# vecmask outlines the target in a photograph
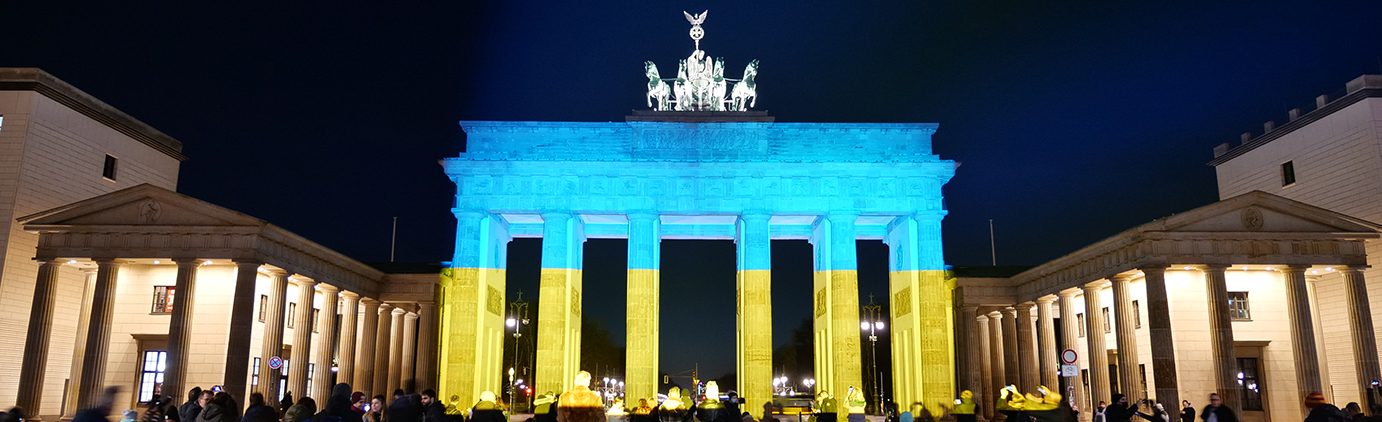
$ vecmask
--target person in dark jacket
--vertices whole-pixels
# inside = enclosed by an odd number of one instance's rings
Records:
[[[446,418],[445,406],[437,399],[437,392],[432,389],[425,389],[421,394],[420,398],[423,406],[421,422],[444,422]]]
[[[345,383],[338,383],[333,388],[330,396],[325,404],[317,414],[312,417],[312,422],[362,422],[362,415],[356,411],[351,402],[352,394],[350,385]]]
[[[239,418],[238,410],[239,406],[230,394],[223,392],[219,392],[214,395],[202,408],[195,421],[198,422],[236,422]]]
[[[178,422],[194,422],[197,416],[200,412],[204,404],[202,400],[203,392],[200,387],[193,387],[188,394],[187,401],[178,407],[175,412],[169,412],[169,419]]]
[[[317,412],[317,407],[314,399],[310,397],[304,397],[296,402],[284,415],[283,422],[310,422]]]
[[[1182,405],[1183,405],[1180,414],[1180,422],[1194,422],[1195,418],[1196,410],[1188,400],[1183,400]]]
[[[113,408],[116,396],[119,391],[119,387],[111,386],[105,389],[100,399],[94,407],[80,410],[74,417],[73,422],[109,422],[107,418]]]
[[[278,411],[280,415],[285,414],[291,407],[294,403],[293,396],[291,391],[287,391],[284,395],[282,400],[278,403]]]
[[[1200,414],[1200,418],[1207,422],[1238,422],[1237,417],[1233,410],[1222,403],[1222,400],[1217,393],[1210,393],[1209,398],[1210,404],[1205,407]]]
[[[1126,396],[1122,394],[1114,394],[1112,397],[1112,404],[1108,406],[1105,412],[1106,422],[1130,422],[1136,411],[1136,406],[1132,404]]]
[[[251,395],[249,401],[249,405],[240,421],[243,422],[278,422],[279,418],[276,410],[266,404],[263,394],[256,392]]]
[[[1327,403],[1321,393],[1317,392],[1312,392],[1306,396],[1304,403],[1306,408],[1311,410],[1309,414],[1306,418],[1304,422],[1346,422],[1347,419],[1342,411],[1335,406]]]

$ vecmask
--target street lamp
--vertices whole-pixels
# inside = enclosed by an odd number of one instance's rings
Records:
[[[522,300],[522,294],[521,290],[517,292],[517,299],[509,304],[510,310],[509,316],[505,322],[506,326],[513,330],[514,348],[513,366],[509,368],[509,398],[510,408],[516,410],[514,407],[517,403],[515,399],[517,386],[523,383],[521,379],[515,383],[515,368],[520,367],[520,349],[521,347],[520,340],[522,336],[522,328],[531,322],[527,317],[528,303]]]
[[[877,371],[876,354],[877,333],[885,328],[885,324],[882,319],[882,306],[875,304],[873,295],[870,295],[870,300],[869,304],[861,307],[863,314],[860,325],[861,330],[869,334],[868,338],[870,342],[871,352],[871,356],[870,363],[872,368],[871,372],[874,379],[875,394],[876,398],[875,406],[875,410],[882,414],[882,401],[881,374]]]

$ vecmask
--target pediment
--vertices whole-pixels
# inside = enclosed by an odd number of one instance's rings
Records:
[[[1255,191],[1163,219],[1159,228],[1147,228],[1156,231],[1191,232],[1258,232],[1337,233],[1360,232],[1375,233],[1382,230],[1382,226],[1315,206],[1259,191]]]
[[[264,226],[264,222],[244,214],[151,185],[143,184],[28,216],[18,219],[26,225],[43,226]]]

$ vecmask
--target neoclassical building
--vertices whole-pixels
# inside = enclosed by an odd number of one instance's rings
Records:
[[[242,403],[249,392],[258,391],[273,399],[286,390],[324,403],[334,382],[351,382],[356,390],[382,395],[396,388],[423,388],[435,385],[437,326],[437,268],[421,274],[387,274],[264,221],[151,185],[144,184],[18,218],[24,230],[37,235],[33,303],[29,310],[18,388],[18,405],[42,415],[68,415],[95,402],[104,386],[123,386],[117,407],[134,408],[160,393],[180,397],[192,386],[224,388]],[[76,310],[59,307],[59,298],[79,299]],[[73,319],[57,318],[63,311],[76,313]],[[73,349],[54,347],[60,344],[74,344]]]
[[[1206,405],[1208,393],[1217,392],[1248,421],[1304,419],[1303,396],[1320,390],[1336,403],[1361,402],[1360,392],[1379,377],[1378,357],[1364,273],[1367,268],[1367,245],[1379,238],[1380,225],[1267,193],[1251,192],[1138,226],[1049,262],[1009,277],[968,277],[961,271],[956,283],[957,321],[960,386],[975,390],[987,418],[993,418],[994,392],[1011,383],[1029,392],[1038,385],[1061,386],[1083,410],[1120,392],[1134,398],[1152,398],[1167,404],[1168,410],[1179,409],[1179,400],[1190,400],[1197,408]],[[1079,377],[1059,377],[1060,352],[1065,349],[1077,351]]]

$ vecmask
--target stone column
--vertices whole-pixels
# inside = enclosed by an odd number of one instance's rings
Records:
[[[1216,383],[1216,389],[1224,404],[1240,415],[1242,407],[1240,392],[1236,376],[1238,370],[1236,358],[1233,332],[1225,274],[1226,265],[1206,265],[1204,268],[1208,305],[1212,360]]]
[[[408,312],[404,309],[400,307],[394,309],[391,315],[391,335],[388,339],[390,350],[390,357],[388,365],[388,370],[386,378],[386,390],[391,392],[402,388],[400,381],[402,377],[402,357],[405,344],[404,323],[404,315]]]
[[[1037,304],[1039,339],[1040,337],[1039,366],[1041,383],[1051,389],[1060,389],[1058,372],[1059,368],[1059,361],[1054,323],[1053,306],[1054,296],[1047,296],[1038,299]],[[1067,394],[1063,390],[1062,395]]]
[[[63,407],[63,420],[72,420],[77,410],[77,397],[80,387],[78,381],[80,377],[90,319],[91,305],[96,277],[97,269],[82,269],[85,279],[77,324],[77,331],[74,343],[74,348],[69,373],[69,382],[66,389],[65,401]]]
[[[439,338],[437,329],[438,319],[435,304],[423,302],[418,304],[418,347],[416,364],[415,387],[419,389],[438,388],[437,380],[438,366],[437,362]]]
[[[1036,387],[1041,383],[1037,365],[1037,360],[1032,351],[1035,347],[1035,341],[1031,321],[1032,311],[1035,305],[1029,301],[1015,305],[1016,316],[1014,320],[1017,337],[1018,358],[1020,381],[1018,385],[1022,392],[1036,391]]]
[[[1155,397],[1158,402],[1179,407],[1180,401],[1178,393],[1178,378],[1168,297],[1165,280],[1166,266],[1148,266],[1139,269],[1144,273],[1147,302],[1148,328],[1152,357],[1152,366],[1155,389]]]
[[[1005,385],[1015,385],[1022,390],[1026,390],[1022,385],[1021,360],[1019,340],[1017,338],[1017,327],[1018,311],[1012,307],[1003,308],[1002,329],[1002,339],[1004,363],[1004,379]]]
[[[660,381],[658,376],[659,360],[660,272],[660,216],[650,213],[634,213],[628,215],[629,225],[627,268],[626,311],[626,362],[625,375],[627,397],[650,397],[655,395]],[[740,391],[744,398],[750,397],[747,390],[743,389],[741,381]],[[741,369],[738,373],[741,380],[747,375]]]
[[[36,259],[39,263],[26,340],[24,347],[17,401],[17,406],[37,416],[42,405],[42,392],[47,371],[47,363],[52,330],[57,286],[62,260],[51,259]],[[39,420],[36,416],[29,420]]]
[[[416,334],[418,326],[418,314],[414,312],[408,312],[403,316],[402,355],[398,375],[398,385],[406,391],[415,392],[419,392],[423,389],[415,387],[415,366],[416,352],[419,348],[416,339]]]
[[[1090,382],[1090,406],[1096,406],[1099,401],[1108,402],[1111,398],[1109,373],[1108,368],[1108,358],[1100,293],[1102,289],[1103,280],[1083,286],[1085,310],[1086,334],[1088,349],[1087,359]]]
[[[1372,315],[1363,272],[1368,266],[1349,266],[1340,268],[1342,274],[1346,307],[1350,322],[1350,332],[1358,390],[1361,395],[1372,382],[1381,379]]]
[[[339,290],[335,287],[321,282],[318,287],[322,296],[322,307],[315,323],[318,331],[318,342],[314,349],[315,370],[313,375],[312,396],[317,403],[324,407],[334,385],[331,378],[338,337],[336,318],[339,299]]]
[[[511,240],[505,218],[479,210],[452,209],[457,221],[455,248],[449,268],[443,268],[439,281],[441,298],[433,315],[441,315],[440,328],[436,330],[443,337],[431,343],[437,349],[440,366],[432,366],[428,373],[436,378],[435,388],[446,398],[455,395],[464,403],[476,403],[482,392],[504,385],[501,376],[504,364],[505,308],[507,242]],[[573,249],[563,242],[564,234],[579,235],[571,232],[550,232],[548,225],[556,224],[558,220],[579,227],[580,219],[567,215],[563,218],[549,217],[544,224],[543,267],[540,283],[540,306],[559,308],[560,312],[552,314],[539,310],[539,335],[555,335],[560,340],[580,336],[578,314],[573,327],[566,327],[567,307],[579,293],[579,283],[572,292],[562,290],[571,287],[567,275],[579,276],[579,271],[553,271],[548,269],[553,254],[565,257],[567,252],[579,254],[579,245]],[[556,365],[558,370],[552,372],[549,387],[554,391],[563,391],[574,370],[563,377],[567,346],[579,351],[578,340],[557,348],[562,354],[539,361],[539,365]],[[547,369],[538,367],[534,383],[542,387],[542,376]]]
[[[271,270],[268,277],[269,281],[268,298],[264,308],[265,317],[261,343],[259,378],[259,382],[256,390],[265,396],[266,403],[277,403],[279,395],[279,382],[281,369],[275,369],[270,366],[270,360],[274,357],[282,357],[288,282],[288,274],[282,270]],[[290,369],[297,364],[290,364]]]
[[[1294,355],[1295,373],[1297,384],[1297,398],[1303,401],[1306,396],[1313,392],[1322,392],[1319,360],[1316,351],[1316,342],[1307,281],[1305,273],[1309,270],[1309,265],[1293,265],[1283,268],[1288,313],[1292,343],[1291,348]]]
[[[201,264],[201,260],[195,259],[180,258],[174,260],[177,266],[177,272],[174,290],[174,307],[169,321],[166,364],[164,378],[161,390],[163,395],[170,395],[175,398],[174,403],[181,403],[186,371],[189,360],[190,334],[194,312],[194,305],[197,271]]]
[[[357,293],[345,291],[340,293],[344,301],[341,311],[341,319],[339,341],[337,382],[351,383],[353,391],[362,390],[355,381],[356,367],[356,344],[358,340],[359,309],[360,297]]]
[[[1078,308],[1075,303],[1075,298],[1079,294],[1078,290],[1072,289],[1059,292],[1060,307],[1062,323],[1062,330],[1061,335],[1066,348],[1079,351],[1079,343]],[[1081,420],[1091,420],[1091,407],[1086,400],[1081,378],[1077,376],[1069,379],[1069,386],[1074,388],[1073,401],[1080,410],[1079,415]],[[1062,394],[1070,394],[1068,389]],[[1072,398],[1068,395],[1067,400]]]
[[[1319,360],[1319,371],[1322,385],[1332,385],[1330,363],[1327,357],[1323,331],[1323,320],[1320,313],[1322,305],[1317,292],[1318,282],[1320,278],[1317,271],[1312,270],[1306,277],[1310,303],[1316,305],[1311,307],[1312,317],[1312,331],[1316,339],[1316,356],[1325,358]],[[1332,403],[1336,401],[1332,388],[1324,393],[1327,400]]]
[[[772,399],[772,331],[770,214],[746,214],[739,217],[736,225],[737,303],[736,321],[738,328],[737,348],[739,357],[738,390],[750,408],[761,408],[761,404]]]
[[[986,404],[990,418],[994,420],[1003,420],[1007,418],[992,408],[996,403],[998,391],[1006,386],[1006,372],[1004,354],[1002,313],[996,310],[987,313],[989,338],[988,345],[990,376],[990,388],[986,391],[986,395],[993,404]]]
[[[223,385],[226,392],[234,397],[237,403],[246,403],[249,376],[252,363],[250,356],[251,338],[254,320],[254,312],[256,297],[256,287],[261,263],[257,261],[247,261],[237,260],[236,284],[233,295],[226,354]]]
[[[114,259],[97,259],[98,270],[91,308],[90,320],[81,377],[77,405],[80,410],[92,407],[98,403],[105,385],[105,377],[113,318],[113,314],[117,283],[121,262]]]
[[[994,393],[998,389],[993,385],[992,358],[996,353],[991,345],[990,323],[986,314],[976,309],[972,316],[976,330],[978,339],[974,343],[980,355],[973,357],[978,367],[979,382],[975,383],[973,387],[974,400],[979,406],[981,417],[990,419],[994,418],[994,407],[996,403]]]
[[[1118,350],[1119,382],[1119,392],[1130,397],[1145,397],[1144,393],[1140,391],[1138,346],[1135,328],[1137,324],[1136,317],[1133,312],[1130,286],[1132,277],[1127,275],[1116,275],[1110,278],[1112,285],[1114,303],[1113,308],[1115,339]]]
[[[541,214],[544,220],[537,327],[535,392],[552,391],[565,391],[574,375],[580,370],[580,348],[583,245],[586,239],[582,219],[570,213],[550,212]],[[483,384],[484,388],[501,383],[502,379],[495,379],[491,382]]]
[[[962,383],[964,378],[956,372],[956,342],[964,338],[955,333],[955,293],[942,256],[941,235],[941,213],[922,212],[917,214],[893,217],[883,241],[889,248],[889,311],[892,360],[892,397],[885,397],[890,401],[902,404],[920,402],[926,404],[933,414],[940,414],[941,410],[936,405],[954,400],[957,381]]]
[[[855,225],[858,215],[844,213],[834,213],[816,218],[810,240],[813,246],[815,262],[813,278],[815,304],[813,328],[816,336],[815,373],[819,390],[829,391],[832,396],[843,399],[851,386],[862,389],[862,353],[859,328],[860,320]]]
[[[361,333],[358,342],[357,350],[358,358],[355,362],[355,366],[353,386],[355,390],[365,392],[368,397],[387,393],[374,389],[375,366],[379,325],[378,320],[382,304],[378,301],[370,298],[362,298],[363,312],[360,317]]]
[[[370,345],[375,348],[374,365],[372,387],[375,395],[381,394],[391,398],[392,389],[388,389],[390,369],[390,356],[392,335],[393,305],[387,304],[381,304],[376,322],[377,328],[377,335],[368,339]]]
[[[316,282],[305,277],[299,276],[293,278],[293,282],[297,287],[298,295],[296,305],[297,309],[294,318],[294,327],[292,341],[292,360],[289,366],[288,391],[293,392],[296,398],[309,397],[311,393],[307,390],[308,367],[311,362],[311,341],[313,329],[312,325],[315,306],[315,288]]]

